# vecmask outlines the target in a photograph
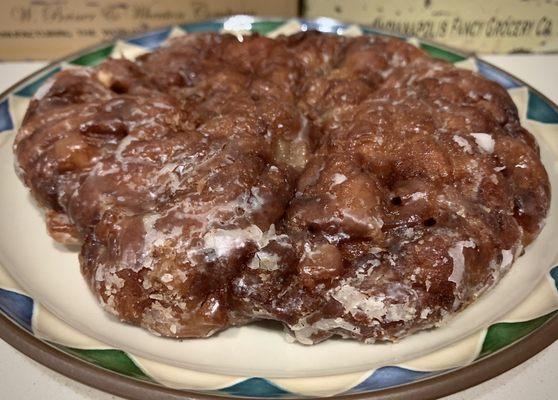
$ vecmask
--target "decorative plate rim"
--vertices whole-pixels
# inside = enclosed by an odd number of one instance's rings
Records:
[[[79,382],[112,394],[135,400],[168,399],[211,399],[217,397],[230,397],[225,393],[217,393],[207,394],[186,389],[176,389],[152,382],[145,381],[97,366],[58,348],[23,328],[0,308],[0,338],[24,354],[51,369]],[[542,325],[515,341],[502,348],[463,366],[392,387],[358,393],[334,395],[340,399],[401,399],[411,395],[418,399],[436,398],[455,393],[488,380],[522,363],[558,340],[558,312],[554,311]],[[353,25],[330,18],[318,18],[314,19],[255,16],[240,14],[221,18],[168,26],[106,41],[90,46],[55,60],[15,83],[0,94],[0,104],[20,88],[45,72],[116,43],[121,40],[126,42],[159,32],[169,31],[176,26],[201,25],[215,23],[223,23],[233,17],[249,17],[254,22],[271,22],[286,23],[294,21],[304,24],[321,25],[326,19],[329,23],[346,27]],[[546,96],[516,76],[484,60],[477,58],[476,53],[460,51],[433,41],[419,39],[419,43],[434,47],[465,59],[470,58],[514,80],[544,101],[554,111],[558,114],[558,106]],[[368,30],[362,34],[375,34],[405,39],[409,37],[375,29],[362,24],[353,24]],[[250,396],[251,399],[263,398]],[[229,396],[234,399],[240,396]]]
[[[67,377],[97,389],[132,400],[199,400],[214,399],[217,395],[166,387],[127,376],[99,367],[59,350],[34,336],[20,327],[0,310],[0,337],[13,347],[39,363]],[[435,399],[465,390],[495,377],[515,367],[529,359],[553,343],[558,339],[558,314],[556,314],[537,329],[518,341],[484,358],[467,365],[439,375],[394,387],[370,392],[334,396],[338,399],[370,399],[397,400],[412,397],[417,400]],[[263,397],[250,397],[250,399],[266,399]],[[223,395],[222,398],[239,398]]]

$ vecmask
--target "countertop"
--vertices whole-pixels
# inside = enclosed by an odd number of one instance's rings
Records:
[[[41,400],[45,399],[68,400],[118,400],[119,398],[73,381],[31,360],[0,340],[0,398],[8,400]],[[524,363],[501,375],[477,386],[444,398],[446,400],[463,400],[468,399],[491,400],[554,400],[558,395],[558,342],[555,343]],[[558,55],[491,55],[481,57],[522,79],[558,104]],[[46,64],[42,62],[19,62],[17,63],[0,63],[0,92],[4,90],[20,79]]]

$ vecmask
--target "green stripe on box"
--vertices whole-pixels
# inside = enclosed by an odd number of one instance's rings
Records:
[[[487,355],[495,352],[521,339],[540,327],[555,315],[558,311],[553,311],[553,312],[532,320],[514,323],[498,323],[490,326],[484,340],[482,348],[478,358],[481,358]]]
[[[99,64],[103,61],[109,57],[114,47],[114,44],[112,44],[94,51],[83,55],[76,58],[70,61],[71,65],[72,64],[83,66],[94,66]]]
[[[144,373],[125,352],[119,350],[107,349],[95,349],[91,350],[80,349],[59,345],[52,343],[63,351],[75,356],[80,359],[98,366],[111,371],[130,377],[147,381],[153,382],[154,380]]]
[[[440,59],[453,63],[465,60],[467,58],[462,56],[448,51],[429,44],[421,43],[419,47],[434,57]]]

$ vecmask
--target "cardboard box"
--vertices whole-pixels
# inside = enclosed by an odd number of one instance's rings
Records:
[[[88,46],[120,36],[126,36],[169,25],[205,20],[236,14],[246,14],[285,17],[298,16],[300,3],[305,18],[330,17],[346,22],[357,22],[381,30],[425,38],[460,49],[482,53],[535,52],[558,52],[558,0],[467,0],[277,0],[269,1],[253,0],[0,0],[0,60],[13,60],[54,59]]]
[[[235,14],[247,14],[291,17],[297,15],[299,4],[298,0],[261,1],[255,0],[84,0],[0,0],[0,60],[49,59],[60,57],[90,45],[104,41],[117,36],[125,36],[165,26],[188,22],[205,20]]]
[[[380,30],[394,32],[429,39],[459,49],[480,53],[541,52],[558,52],[558,1],[540,0],[415,0],[305,0],[303,9],[305,17],[312,18],[323,16],[351,22],[358,22]]]

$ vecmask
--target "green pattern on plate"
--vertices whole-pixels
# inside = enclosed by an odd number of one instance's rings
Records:
[[[435,46],[428,44],[420,43],[420,48],[424,50],[432,56],[436,58],[442,59],[453,63],[465,60],[467,58],[460,55],[447,51]]]
[[[228,387],[219,390],[219,392],[234,396],[261,398],[279,398],[284,397],[287,395],[292,395],[288,392],[271,383],[265,379],[257,377],[253,377]]]
[[[252,23],[251,28],[251,32],[256,32],[262,35],[265,35],[270,32],[274,30],[285,23],[278,21],[262,21],[260,22],[256,22]]]
[[[529,95],[527,117],[529,119],[534,120],[545,123],[558,123],[558,111],[553,108],[550,104],[541,97],[534,92],[530,90]]]
[[[88,362],[117,373],[134,378],[153,382],[153,379],[144,373],[125,352],[119,350],[107,349],[102,350],[98,349],[91,350],[87,349],[80,349],[59,345],[51,343],[65,352],[66,352]]]
[[[115,45],[112,44],[89,53],[80,56],[75,59],[70,61],[69,63],[84,66],[93,66],[97,65],[109,57]]]
[[[527,321],[514,323],[498,323],[491,326],[489,328],[483,343],[481,351],[477,359],[497,351],[515,342],[524,337],[541,326],[556,314],[557,310],[538,318]]]

